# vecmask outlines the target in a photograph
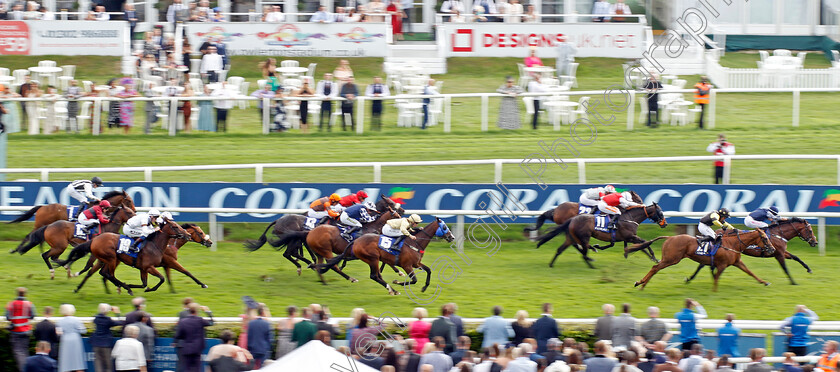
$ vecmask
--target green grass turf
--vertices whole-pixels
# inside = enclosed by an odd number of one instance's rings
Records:
[[[840,310],[828,296],[812,296],[817,293],[831,293],[836,287],[835,269],[840,262],[840,251],[830,248],[837,245],[839,228],[829,229],[828,255],[820,258],[815,250],[799,239],[791,240],[790,249],[813,268],[813,274],[808,274],[796,262],[789,263],[789,269],[800,285],[791,287],[775,260],[747,257],[744,262],[758,275],[773,284],[766,288],[735,268],[728,269],[720,280],[720,292],[711,293],[711,278],[706,270],[693,283],[683,285],[683,279],[696,269],[695,263],[686,261],[659,272],[643,292],[633,288],[633,283],[643,277],[653,264],[639,252],[624,260],[621,248],[613,248],[593,254],[595,269],[587,269],[576,250],[569,250],[559,257],[553,269],[547,265],[560,239],[539,249],[522,237],[521,226],[512,225],[508,231],[495,227],[504,242],[495,257],[487,257],[484,251],[466,243],[464,253],[470,262],[467,266],[445,242],[433,242],[423,260],[430,267],[438,260],[450,259],[460,267],[442,273],[433,273],[431,287],[423,296],[430,296],[439,283],[441,287],[438,298],[427,306],[433,315],[440,304],[457,302],[463,317],[485,317],[494,305],[503,305],[510,317],[517,309],[525,309],[533,316],[538,315],[541,302],[554,302],[557,317],[597,317],[602,303],[631,303],[640,317],[647,306],[658,305],[666,317],[679,310],[683,297],[693,297],[702,303],[714,319],[733,311],[741,319],[780,319],[792,312],[797,303],[806,303],[824,319],[838,319]],[[362,307],[374,314],[389,311],[406,317],[416,304],[404,293],[396,297],[388,296],[385,289],[368,278],[369,268],[360,261],[349,262],[347,272],[361,282],[351,284],[334,273],[327,273],[328,286],[321,285],[312,271],[305,271],[299,278],[292,265],[267,246],[253,253],[245,253],[239,241],[259,235],[263,224],[229,224],[230,236],[215,253],[192,243],[181,249],[178,261],[210,287],[202,290],[186,276],[173,272],[173,281],[178,293],[170,293],[166,283],[157,292],[144,294],[150,301],[148,310],[158,316],[174,316],[180,309],[179,300],[186,295],[214,308],[216,316],[236,316],[241,310],[240,296],[249,295],[268,304],[277,315],[289,304],[304,305],[315,302],[329,305],[335,316],[348,316],[353,307]],[[67,279],[60,270],[55,280],[50,280],[43,262],[35,249],[23,256],[7,255],[0,264],[0,302],[12,300],[12,288],[23,285],[31,289],[29,297],[40,307],[68,302],[76,305],[79,315],[92,316],[98,303],[105,302],[127,309],[130,298],[127,294],[104,294],[99,274],[95,275],[77,295],[72,292],[81,278]],[[4,252],[14,247],[26,230],[24,226],[5,227],[0,234],[0,249]],[[116,276],[129,283],[139,283],[138,271],[121,266]],[[639,235],[648,238],[673,233],[672,229],[644,226]],[[389,270],[383,275],[387,282],[399,278]],[[655,253],[660,257],[660,244],[655,244]]]

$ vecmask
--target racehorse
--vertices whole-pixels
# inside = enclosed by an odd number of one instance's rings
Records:
[[[594,268],[591,263],[592,259],[588,257],[588,249],[606,249],[612,247],[616,241],[624,241],[625,259],[628,254],[627,243],[639,244],[646,241],[636,235],[639,224],[645,220],[650,219],[662,228],[666,227],[667,223],[662,210],[656,202],[648,206],[629,207],[619,216],[614,233],[609,233],[595,230],[596,216],[588,214],[575,216],[538,239],[537,249],[558,234],[566,232],[566,240],[559,248],[548,266],[552,267],[556,259],[569,245],[573,245],[582,253],[584,261],[590,268]],[[609,245],[602,247],[598,245],[590,246],[589,241],[593,237],[602,241],[609,242]],[[656,261],[653,251],[649,246],[645,253],[651,260]]]
[[[23,242],[14,250],[10,251],[11,254],[17,252],[22,255],[35,246],[46,242],[51,248],[47,251],[42,253],[41,255],[50,272],[52,280],[55,276],[55,271],[49,260],[56,261],[59,257],[66,249],[69,243],[75,246],[85,242],[85,239],[75,238],[75,228],[76,222],[63,221],[56,221],[41,227],[28,234],[28,239]],[[114,233],[119,231],[120,227],[135,215],[132,210],[122,206],[114,208],[110,208],[110,222],[101,226],[101,233],[109,232]],[[69,266],[66,267],[68,278],[72,276]],[[98,226],[94,226],[93,229],[98,229]]]
[[[379,262],[400,266],[412,280],[404,282],[394,280],[393,284],[405,286],[415,284],[417,280],[414,269],[419,268],[426,272],[426,280],[421,292],[425,291],[430,283],[431,269],[421,262],[422,258],[429,243],[434,237],[442,237],[448,242],[452,242],[455,238],[446,224],[438,218],[414,235],[416,240],[407,237],[398,257],[378,247],[380,234],[366,234],[357,239],[338,256],[329,260],[326,264],[317,266],[321,274],[338,264],[338,262],[354,256],[368,264],[370,268],[370,278],[380,284],[387,289],[390,295],[399,295],[399,292],[395,290],[387,283],[382,278],[379,267]]]
[[[705,265],[713,266],[714,276],[714,284],[713,291],[717,291],[719,279],[726,267],[734,265],[766,286],[771,284],[759,278],[747,268],[741,259],[741,253],[748,249],[750,245],[758,245],[765,249],[776,250],[767,236],[762,230],[755,230],[743,233],[736,229],[724,233],[720,247],[712,256],[702,256],[697,254],[698,243],[694,236],[683,234],[675,236],[661,236],[630,248],[630,252],[648,248],[654,242],[661,239],[666,239],[662,247],[662,260],[651,268],[642,280],[635,282],[635,286],[640,286],[642,290],[652,277],[659,271],[665,268],[676,264],[686,257]]]
[[[209,248],[213,243],[209,236],[205,234],[199,226],[190,223],[186,223],[180,226],[189,234],[189,240],[183,237],[170,239],[165,249],[161,263],[156,267],[163,267],[165,271],[165,276],[170,288],[170,293],[176,293],[171,278],[171,268],[184,274],[193,280],[203,288],[207,288],[207,285],[203,283],[182,266],[177,260],[177,254],[180,248],[189,241],[195,242]],[[103,262],[99,261],[93,266],[94,257],[91,257],[84,269],[76,275],[80,275],[86,271],[91,270],[78,286],[79,290],[91,276],[101,268]],[[75,248],[66,262],[58,263],[61,265],[75,261],[90,252],[90,243],[86,243]],[[102,278],[106,293],[110,293],[107,286],[107,282],[105,277]],[[78,256],[74,260],[74,255]]]
[[[790,253],[787,249],[787,241],[798,236],[812,247],[816,247],[818,243],[810,225],[806,220],[794,217],[795,218],[785,219],[769,226],[764,231],[768,236],[775,250],[772,256],[776,258],[782,268],[789,279],[792,286],[796,284],[789,272],[786,265],[785,259],[792,259],[798,262],[806,269],[808,273],[812,272],[809,266],[803,262],[800,258]],[[743,254],[756,257],[770,257],[765,250],[761,250],[751,247],[744,250]],[[686,279],[686,282],[693,280],[705,265],[700,263],[698,268],[692,276]]]
[[[531,227],[525,227],[524,232],[538,231],[547,219],[553,221],[556,225],[561,225],[570,219],[578,215],[579,211],[579,203],[575,202],[564,202],[554,208],[548,210],[538,216],[535,226]],[[641,204],[643,204],[641,197],[633,191],[629,191],[634,202]],[[591,207],[593,210],[598,208],[596,207]]]
[[[267,238],[267,234],[271,229],[271,233],[282,240],[288,233],[302,232],[307,231],[307,227],[304,226],[306,222],[306,216],[302,215],[290,214],[282,217],[269,224],[262,235],[256,240],[247,240],[244,245],[247,250],[254,251],[260,248],[267,242],[273,247],[281,249],[285,246],[285,251],[283,256],[297,267],[298,275],[302,272],[301,264],[297,261],[302,261],[310,266],[315,258],[310,252],[311,261],[303,256],[303,249],[302,245],[305,240],[293,241],[289,244],[281,245],[278,240],[273,241]],[[391,209],[402,215],[404,211],[401,206],[385,195],[380,195],[380,199],[376,203],[377,212],[384,213]],[[333,224],[335,219],[328,219],[327,223]],[[316,226],[308,226],[309,230]]]
[[[66,205],[55,203],[46,205],[33,207],[14,220],[6,223],[17,223],[28,220],[34,215],[35,217],[33,232],[43,226],[48,225],[56,221],[63,220],[68,220],[68,210]],[[114,190],[103,195],[102,200],[108,200],[112,206],[121,206],[129,209],[133,212],[137,212],[135,206],[130,196],[124,190]],[[30,232],[23,240],[25,242],[29,237]]]
[[[333,254],[342,254],[349,243],[342,237],[338,228],[334,225],[322,224],[309,231],[295,232],[284,234],[277,243],[280,246],[295,244],[300,245],[304,240],[306,245],[315,256],[319,264],[323,264],[327,260],[333,258]],[[360,234],[373,233],[380,234],[382,228],[388,220],[399,217],[399,214],[390,209],[381,215],[374,221],[366,224],[364,224]],[[351,282],[357,282],[357,280],[346,275],[342,270],[344,266],[340,267],[333,267],[332,269]],[[326,285],[326,281],[320,273],[319,274],[322,283]],[[395,267],[394,272],[399,272]],[[314,265],[310,263],[310,268]]]
[[[124,253],[117,253],[120,235],[112,233],[102,234],[91,240],[90,245],[91,254],[101,262],[99,274],[109,280],[118,288],[125,288],[129,295],[133,295],[132,288],[146,288],[146,292],[155,291],[165,280],[156,267],[160,265],[170,239],[190,239],[189,234],[174,221],[164,219],[159,231],[154,232],[146,238],[144,246],[137,255],[136,259]],[[140,270],[142,285],[134,285],[121,282],[115,275],[115,271],[120,262],[130,265]],[[152,274],[160,280],[152,289],[147,287],[148,274]],[[73,291],[78,292],[84,281]],[[88,277],[93,274],[88,273]]]

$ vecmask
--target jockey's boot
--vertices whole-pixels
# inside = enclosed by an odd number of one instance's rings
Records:
[[[344,231],[348,238],[347,240],[350,241],[355,240],[356,236],[355,235],[356,232],[361,230],[361,228],[356,226],[352,226],[354,227],[350,227],[348,230]]]
[[[616,225],[620,216],[621,215],[611,215],[610,218],[610,222],[607,229],[614,230],[616,229]]]
[[[89,206],[89,203],[85,202],[82,202],[75,212],[72,219],[77,220],[79,216],[83,210],[86,206]]]
[[[722,235],[717,235],[713,242],[713,245],[717,246],[721,246],[720,245],[722,241]]]
[[[320,225],[326,223],[329,217],[323,217],[318,221],[317,225]]]
[[[136,253],[137,251],[138,253],[140,249],[139,246],[145,239],[145,237],[140,237],[135,239],[134,244],[132,244],[129,248],[129,250]]]

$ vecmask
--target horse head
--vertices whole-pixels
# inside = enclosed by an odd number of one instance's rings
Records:
[[[435,217],[436,221],[438,224],[438,228],[436,229],[435,236],[444,238],[448,242],[452,242],[455,238],[451,231],[448,227],[444,221],[439,218]]]
[[[168,219],[164,219],[160,229],[161,232],[167,235],[168,238],[183,239],[188,240],[192,239],[190,235],[187,231],[174,221]]]
[[[405,211],[399,204],[394,201],[389,197],[384,195],[385,194],[380,194],[380,200],[376,204],[377,209],[381,212],[385,212],[387,206],[396,211],[400,215],[404,215]]]
[[[201,228],[197,225],[189,223],[187,223],[181,226],[190,236],[190,240],[206,247],[211,247],[213,243],[209,235],[205,234]]]
[[[103,195],[102,200],[109,200],[113,206],[120,205],[131,210],[131,211],[136,212],[136,208],[131,197],[123,190],[113,190]],[[120,200],[118,201],[111,201],[112,198]]]
[[[650,219],[654,222],[658,224],[661,228],[665,228],[667,226],[667,222],[663,211],[659,205],[655,202],[653,202],[652,205],[645,207],[647,213],[647,208],[653,208],[653,211],[650,212]]]
[[[120,205],[109,208],[110,213],[109,218],[113,222],[121,225],[127,222],[130,218],[135,216],[134,211],[122,205]]]
[[[810,224],[807,220],[801,219],[802,218],[793,217],[793,218],[786,220],[795,231],[798,236],[805,241],[812,247],[816,247],[818,244],[818,242]]]

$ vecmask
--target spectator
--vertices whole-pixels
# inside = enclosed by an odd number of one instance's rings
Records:
[[[146,300],[142,297],[135,297],[131,302],[135,310],[125,315],[125,324],[132,324],[138,321],[142,318],[145,313],[146,305]],[[151,314],[145,314],[148,315],[148,320],[144,323],[152,328],[155,328],[151,320]]]
[[[287,318],[280,321],[277,327],[277,345],[275,357],[278,360],[296,348],[296,344],[292,341],[292,335],[295,325],[295,318],[297,314],[297,307],[293,306],[289,306],[287,309]]]
[[[785,358],[782,364],[780,371],[785,372],[802,372],[802,368],[800,368],[799,363],[795,362],[792,358],[796,355],[791,352],[786,352],[782,354]]]
[[[668,332],[668,329],[665,323],[659,319],[660,311],[658,307],[652,306],[647,309],[649,320],[641,325],[639,334],[635,339],[648,349],[653,349],[655,341],[669,341],[673,335]]]
[[[52,21],[56,20],[55,15],[54,13],[48,10],[46,6],[41,6],[39,9],[40,14],[38,19],[41,20],[48,21]]]
[[[62,372],[71,371],[85,371],[87,367],[81,334],[86,333],[86,329],[82,323],[74,316],[76,311],[74,306],[70,304],[62,304],[58,310],[63,317],[57,323],[57,332],[60,336],[60,342],[58,371]]]
[[[354,101],[358,95],[358,88],[354,82],[354,78],[351,76],[346,79],[344,84],[341,87],[339,95],[346,100],[341,102],[342,124],[342,130],[346,132],[346,118],[349,114],[350,120],[350,124],[351,130],[355,130],[355,125],[353,118]]]
[[[323,330],[318,330],[315,336],[315,340],[320,341],[325,345],[327,346],[331,346],[331,334],[329,331]]]
[[[56,359],[58,355],[58,344],[59,340],[55,324],[48,319],[53,316],[54,312],[53,308],[49,306],[45,306],[43,313],[44,318],[42,321],[35,325],[33,335],[36,342],[45,341],[50,344],[50,349],[48,353],[51,358]],[[11,320],[8,316],[7,314],[7,320]]]
[[[257,311],[257,317],[248,323],[247,346],[248,351],[253,355],[254,363],[254,369],[258,369],[262,367],[263,363],[270,355],[270,349],[273,337],[273,331],[270,323],[265,319],[267,308],[265,304],[259,304]]]
[[[140,319],[136,322],[128,325],[132,325],[138,328],[139,332],[137,338],[142,344],[144,349],[146,362],[149,363],[152,361],[153,352],[155,347],[155,334],[153,329],[146,324],[150,317],[148,313],[143,312]]]
[[[622,15],[631,15],[632,13],[630,7],[624,3],[624,0],[616,0],[616,3],[610,6],[610,15],[620,15],[617,17],[612,17],[611,22],[622,22],[626,21],[626,17],[620,17]]]
[[[513,360],[508,363],[506,369],[503,371],[518,372],[537,372],[537,363],[529,359],[525,350],[524,351],[521,346],[512,349],[512,356]],[[530,345],[526,344],[521,344],[526,346],[530,347]]]
[[[226,22],[226,20],[224,16],[220,11],[218,7],[213,9],[215,9],[215,10],[212,22]]]
[[[743,371],[748,372],[769,372],[773,371],[772,367],[762,362],[762,360],[766,354],[765,349],[761,348],[752,348],[749,355],[751,362],[747,364],[747,368]]]
[[[339,335],[338,329],[332,324],[330,324],[330,315],[327,309],[325,308],[320,312],[319,319],[316,323],[317,329],[320,331],[326,331],[331,337]]]
[[[666,349],[666,355],[668,359],[665,363],[657,365],[653,370],[653,372],[683,372],[682,368],[679,368],[678,364],[682,357],[682,352],[678,349],[674,348]]]
[[[694,371],[695,366],[700,366],[706,359],[702,357],[703,351],[703,345],[699,343],[694,343],[690,349],[689,356],[679,361],[678,367],[684,371]]]
[[[556,60],[556,74],[559,76],[570,76],[571,72],[569,69],[570,64],[574,63],[577,50],[571,42],[566,41],[558,43],[557,51],[558,49],[558,56]]]
[[[11,12],[7,15],[7,19],[10,20],[24,20],[24,9],[22,4],[20,3],[14,3],[16,4],[12,5]]]
[[[450,314],[449,319],[455,324],[456,328],[456,336],[460,337],[465,335],[464,331],[463,322],[462,318],[456,314],[458,309],[457,304],[453,303],[449,303],[444,306],[449,307],[449,312]]]
[[[517,96],[523,92],[522,88],[520,86],[516,85],[514,79],[510,76],[506,76],[506,83],[502,85],[497,89],[497,93],[504,94],[501,100],[499,111],[497,124],[500,129],[519,129],[521,125],[520,120],[520,111]]]
[[[529,4],[527,7],[527,11],[522,18],[523,18],[523,22],[528,23],[535,23],[539,21],[539,16],[537,13],[533,4]],[[518,3],[518,0],[510,0],[513,1],[517,3]]]
[[[23,367],[22,370],[26,372],[55,372],[57,369],[57,363],[55,359],[50,356],[52,348],[50,342],[46,341],[38,341],[35,349],[37,353],[33,356],[27,358]]]
[[[189,12],[188,8],[182,4],[182,0],[173,0],[173,2],[167,9],[166,18],[168,22],[173,24],[173,29],[176,29],[178,23],[186,21],[188,17]]]
[[[642,370],[638,368],[639,359],[636,353],[630,350],[624,350],[619,355],[619,364],[613,368],[612,372],[642,372]]]
[[[402,14],[402,18],[401,23],[405,29],[410,34],[408,35],[413,35],[411,27],[411,17],[414,8],[414,4],[413,0],[399,0],[399,6],[401,9]]]
[[[361,355],[368,350],[366,347],[376,341],[380,326],[372,327],[369,324],[369,318],[368,314],[363,314],[359,321],[358,327],[352,330],[352,334],[353,342],[349,346],[351,354]]]
[[[222,81],[220,87],[212,91],[211,96],[225,99],[214,100],[213,103],[216,113],[216,122],[215,131],[220,132],[226,132],[226,128],[228,113],[233,107],[234,102],[231,98],[235,97],[235,93],[229,90],[225,81]]]
[[[440,13],[448,14],[453,15],[460,14],[464,13],[466,9],[464,3],[460,0],[444,0],[442,4],[440,9]],[[449,21],[453,21],[451,17]]]
[[[529,338],[524,340],[525,341],[517,346],[522,349],[523,353],[531,360],[536,362],[540,359],[546,359],[542,355],[534,352],[536,350],[537,346],[536,340],[532,338]],[[548,343],[546,343],[546,350],[548,350]]]
[[[323,130],[325,119],[327,123],[327,132],[331,131],[330,121],[332,113],[332,102],[331,100],[338,96],[339,89],[333,79],[333,75],[330,73],[324,73],[324,79],[318,82],[316,86],[316,90],[315,94],[320,97],[322,97],[320,113],[319,128],[319,132]]]
[[[546,345],[547,351],[541,354],[546,361],[547,365],[549,365],[559,360],[565,363],[566,359],[562,352],[561,347],[561,343],[559,339],[553,338],[548,340]]]
[[[467,336],[459,336],[458,338],[456,350],[449,354],[452,360],[456,364],[461,361],[464,357],[470,351],[471,339]]]
[[[264,17],[264,22],[273,23],[285,22],[285,17],[281,10],[280,5],[273,5],[271,11]]]
[[[125,3],[124,8],[124,20],[128,21],[130,33],[129,31],[129,40],[134,40],[133,36],[138,20],[137,13],[132,3]]]
[[[25,101],[27,116],[29,120],[28,134],[32,135],[36,135],[40,133],[39,120],[39,111],[40,109],[38,101]],[[31,98],[40,98],[43,94],[43,93],[39,86],[40,84],[36,81],[31,81],[28,95],[24,96]]]
[[[208,54],[203,55],[200,70],[201,75],[207,79],[210,83],[214,83],[218,82],[218,73],[224,69],[223,57],[217,53],[218,48],[214,45],[208,46]]]
[[[235,345],[235,338],[233,333],[229,330],[223,330],[220,335],[221,344],[211,347],[207,354],[206,361],[209,363],[216,359],[225,357],[230,358],[239,363],[250,365],[250,363],[253,358],[249,351],[239,346]],[[218,364],[232,364],[229,362],[217,362],[217,369],[210,368],[214,371],[225,367],[219,367]]]
[[[112,351],[111,349],[114,342],[113,337],[111,332],[111,328],[125,325],[125,322],[115,320],[108,316],[109,311],[115,313],[118,318],[120,315],[119,309],[104,303],[100,303],[98,307],[98,312],[94,318],[95,331],[90,338],[90,343],[93,349],[95,357],[94,364],[96,372],[110,372],[112,369],[111,359]]]
[[[346,12],[344,7],[342,7],[338,6],[337,8],[336,6],[336,11],[333,15],[334,22],[347,22],[348,15]]]
[[[609,15],[611,12],[611,4],[606,0],[596,0],[593,6],[592,14],[597,15]],[[602,22],[609,21],[610,17],[599,16],[601,17],[594,17],[592,22]]]
[[[428,316],[428,313],[426,309],[417,307],[412,312],[412,316],[419,319],[410,323],[408,332],[409,336],[415,343],[415,352],[419,354],[429,341],[429,333],[431,328],[431,324],[422,320]]]
[[[93,20],[100,21],[109,21],[110,19],[110,15],[106,12],[105,7],[101,5],[98,5],[95,7],[95,11],[93,15]]]
[[[332,15],[326,11],[326,6],[320,5],[317,12],[310,18],[310,22],[321,23],[331,23],[335,21]]]
[[[734,155],[735,153],[735,148],[733,144],[727,141],[725,135],[719,133],[717,142],[714,142],[708,145],[706,151],[714,153],[715,156]],[[717,160],[714,162],[715,170],[715,184],[719,184],[722,182],[723,178],[725,162],[722,160]]]
[[[385,16],[381,14],[386,12],[386,5],[380,0],[372,0],[366,4],[365,8],[365,12],[368,16],[369,22],[385,22]]]
[[[270,88],[268,84],[265,84],[260,90],[254,91],[251,95],[252,97],[261,98],[257,102],[258,115],[263,116],[263,106],[264,102],[263,98],[275,98],[275,93]]]
[[[611,340],[613,333],[612,328],[613,328],[612,324],[615,317],[613,316],[615,308],[611,303],[602,305],[603,316],[598,318],[595,326],[594,335],[597,340]]]
[[[482,7],[478,5],[474,5],[472,9],[472,21],[475,22],[488,22],[488,21],[487,17],[484,17],[484,11]]]
[[[422,129],[426,129],[428,123],[429,117],[429,107],[431,103],[431,98],[423,98],[423,113],[424,113],[422,126],[421,127]],[[439,94],[435,85],[435,79],[429,79],[427,84],[424,88],[423,95],[435,95]]]
[[[700,129],[703,129],[703,120],[706,108],[709,103],[709,93],[712,85],[708,83],[708,80],[706,76],[702,76],[700,80],[694,87],[696,91],[694,98],[695,104],[699,105],[701,109],[698,124]]]
[[[428,365],[432,365],[433,367],[432,371],[437,372],[448,372],[454,365],[451,357],[443,352],[447,346],[448,348],[448,343],[444,337],[438,336],[433,336],[432,339],[434,346],[433,350],[423,355],[419,362],[421,366]],[[454,325],[450,325],[453,329],[452,331],[454,334]],[[444,319],[442,317],[438,319]],[[447,322],[452,323],[447,320]]]
[[[506,345],[511,337],[515,336],[513,328],[501,316],[503,310],[501,306],[493,306],[493,316],[486,318],[483,323],[477,327],[477,332],[484,334],[481,348],[483,349],[492,346],[493,344]]]
[[[612,372],[616,365],[616,361],[608,356],[610,352],[610,346],[607,340],[600,340],[595,343],[594,348],[595,356],[584,361],[586,368],[586,372]]]
[[[546,93],[548,90],[547,86],[541,83],[541,78],[537,73],[528,84],[528,93]],[[536,130],[538,125],[538,119],[540,108],[540,103],[543,97],[541,96],[533,96],[533,100],[534,112],[532,120],[532,125],[534,130]]]
[[[429,333],[429,338],[433,340],[436,337],[441,337],[444,343],[442,349],[447,353],[454,351],[454,344],[457,338],[457,329],[455,324],[450,319],[451,314],[451,309],[448,304],[441,307],[441,316],[434,321],[432,323]],[[422,361],[421,364],[425,364]]]
[[[836,341],[830,340],[825,342],[823,349],[825,353],[821,355],[814,369],[815,372],[836,372],[838,369],[838,363],[840,363],[840,353],[838,353],[838,347],[840,344]],[[798,305],[803,307],[803,310],[808,310],[802,305]],[[751,351],[751,358],[752,356],[752,349]]]
[[[299,108],[300,126],[303,133],[308,133],[308,126],[309,106],[310,100],[301,100],[299,104]],[[303,79],[302,86],[298,89],[294,91],[293,95],[297,97],[314,97],[315,95],[310,85],[308,77]]]
[[[211,372],[225,372],[248,371],[252,369],[249,364],[240,361],[236,359],[236,353],[232,353],[229,355],[222,355],[212,360],[208,360],[208,365]]]
[[[534,337],[537,341],[538,347],[536,352],[541,354],[546,351],[547,340],[551,338],[557,338],[560,333],[560,331],[555,320],[551,315],[553,308],[550,303],[544,303],[542,306],[542,314],[540,318],[536,320],[533,326],[534,330],[533,331]]]
[[[707,316],[705,309],[698,302],[689,298],[685,300],[685,307],[682,311],[675,314],[675,318],[680,322],[680,340],[683,350],[690,350],[693,345],[699,343],[700,341],[698,334],[696,321],[700,319],[705,319]]]
[[[526,310],[518,310],[515,316],[516,320],[511,323],[511,327],[514,332],[513,338],[511,342],[513,345],[517,345],[523,342],[527,338],[533,338],[534,336],[532,324],[527,318],[529,316]],[[499,345],[504,346],[503,343]]]
[[[293,330],[291,340],[296,343],[297,347],[299,347],[312,340],[317,332],[317,327],[311,320],[312,317],[310,308],[304,307],[302,310],[302,320],[295,324]]]
[[[348,11],[347,16],[345,22],[351,23],[360,22],[363,14],[356,11],[356,9],[350,8]]]
[[[452,14],[449,21],[453,23],[465,23],[466,19],[459,10],[455,10]]]
[[[524,63],[526,67],[532,67],[543,66],[543,64],[540,58],[536,56],[536,52],[537,48],[535,46],[531,46],[529,52],[529,56],[524,59]]]
[[[370,342],[363,345],[358,349],[359,355],[359,361],[363,364],[376,370],[381,370],[384,364],[384,358],[379,355],[382,347],[382,342],[376,341],[374,337]]]
[[[653,345],[652,354],[652,361],[656,364],[662,364],[667,362],[667,357],[665,353],[667,345],[667,341],[655,341]]]
[[[614,348],[629,349],[631,340],[635,339],[637,333],[636,319],[630,315],[630,304],[626,303],[623,306],[623,314],[612,321],[612,344]]]
[[[23,371],[26,360],[29,355],[29,345],[32,332],[32,328],[29,321],[36,316],[36,310],[34,305],[25,298],[27,289],[23,287],[18,287],[15,291],[17,295],[16,299],[7,303],[5,316],[9,323],[11,350],[19,370]]]
[[[201,0],[198,2],[198,6],[196,9],[199,13],[204,12],[207,19],[208,20],[204,20],[204,22],[209,21],[209,19],[213,17],[214,13],[213,9],[208,6],[210,5],[208,0]],[[194,5],[194,2],[190,3]]]
[[[739,358],[740,354],[738,351],[737,340],[741,331],[733,325],[734,318],[734,314],[727,314],[726,317],[727,323],[722,327],[718,329],[719,343],[718,350],[718,354],[723,355],[728,355]]]
[[[180,346],[183,359],[182,367],[185,372],[199,372],[201,363],[201,354],[205,345],[205,328],[214,324],[211,310],[205,306],[201,306],[194,302],[189,304],[190,315],[178,321],[178,327],[173,342]],[[198,316],[198,310],[202,310],[209,318],[209,321]]]
[[[723,354],[718,360],[716,372],[733,372],[736,370],[732,369],[732,365],[729,361],[729,355]],[[790,371],[788,372],[792,372],[794,371]]]
[[[126,371],[138,371],[145,372],[147,371],[144,347],[142,343],[137,340],[139,333],[139,328],[133,325],[125,326],[125,335],[122,339],[118,340],[114,346],[112,354],[115,360],[115,368],[117,372]]]
[[[647,93],[646,97],[647,101],[648,109],[647,127],[657,127],[659,119],[658,104],[658,91],[663,88],[662,84],[657,79],[657,74],[651,74],[648,80],[643,87]]]
[[[339,61],[339,65],[335,68],[333,72],[333,76],[343,84],[346,79],[354,76],[353,70],[349,67],[349,60],[343,59]]]
[[[367,86],[365,95],[369,97],[390,97],[390,92],[388,86],[382,83],[381,77],[375,75],[373,84]],[[371,113],[372,117],[372,126],[374,130],[381,130],[381,118],[383,110],[383,100],[372,100],[372,109]]]
[[[352,329],[358,328],[361,317],[365,313],[364,309],[360,308],[354,308],[351,312],[350,317],[351,319],[346,326],[345,331],[346,336],[349,344],[353,342],[352,337]]]

